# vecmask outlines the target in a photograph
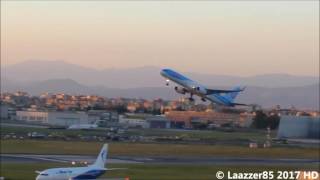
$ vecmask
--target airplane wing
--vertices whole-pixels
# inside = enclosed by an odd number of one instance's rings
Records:
[[[235,90],[225,90],[211,89],[205,89],[207,90],[207,94],[206,95],[214,94],[225,93],[230,93],[243,91],[245,89]]]
[[[235,106],[252,106],[248,104],[237,103],[233,103],[230,105]]]

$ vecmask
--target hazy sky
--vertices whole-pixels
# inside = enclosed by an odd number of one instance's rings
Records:
[[[120,2],[110,1],[57,1],[28,1],[1,1],[1,55],[2,65],[9,65],[29,60],[62,60],[79,65],[101,69],[106,68],[125,68],[145,66],[152,66],[169,67],[183,71],[201,72],[213,74],[236,75],[242,76],[269,73],[285,73],[299,75],[319,75],[319,1],[285,1],[277,2],[257,1],[211,1],[181,1],[164,2],[156,1],[124,1]]]

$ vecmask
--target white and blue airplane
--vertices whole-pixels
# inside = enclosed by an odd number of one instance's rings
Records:
[[[233,106],[239,105],[248,106],[245,104],[235,103],[234,101],[239,92],[243,91],[246,88],[236,87],[231,90],[229,90],[209,89],[202,85],[170,69],[163,69],[160,73],[165,79],[166,77],[166,85],[169,86],[169,84],[170,80],[181,86],[182,87],[175,86],[175,88],[174,88],[177,93],[184,94],[190,93],[190,97],[189,100],[194,102],[193,95],[196,95],[200,97],[202,101],[204,101],[208,100],[216,104],[231,107],[235,107]]]
[[[77,167],[55,168],[49,169],[39,172],[41,171],[37,171],[35,172],[39,174],[38,175],[35,180],[71,180],[90,179],[95,179],[102,175],[107,171],[112,170],[125,169],[123,168],[105,168],[106,160],[107,160],[108,146],[107,144],[104,144],[94,164],[90,165],[86,167]]]

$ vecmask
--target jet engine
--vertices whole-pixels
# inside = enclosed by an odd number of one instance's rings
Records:
[[[174,88],[176,92],[182,94],[184,94],[188,91],[184,88],[181,88],[176,86],[175,88]]]

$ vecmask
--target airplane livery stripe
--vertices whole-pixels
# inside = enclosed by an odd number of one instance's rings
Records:
[[[164,70],[168,75],[177,79],[182,80],[189,80],[189,79],[182,75],[174,71],[170,70],[166,69],[168,70]]]
[[[231,102],[221,96],[216,94],[213,94],[213,96],[223,103],[227,105],[231,104],[229,103]]]
[[[95,179],[103,174],[104,174],[105,170],[91,170],[89,171],[88,171],[83,174],[81,174],[73,178],[73,180],[88,179]]]

